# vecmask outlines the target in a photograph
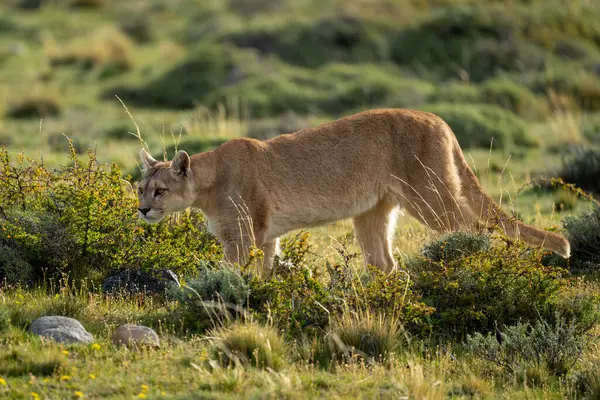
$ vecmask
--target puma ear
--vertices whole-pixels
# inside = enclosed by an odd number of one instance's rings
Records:
[[[140,153],[140,157],[143,167],[144,170],[147,170],[155,166],[158,162],[158,161],[151,156],[145,149],[141,149]]]
[[[190,168],[190,157],[185,151],[181,150],[176,153],[172,161],[170,168],[173,175],[178,176],[182,176],[180,175],[186,176]]]

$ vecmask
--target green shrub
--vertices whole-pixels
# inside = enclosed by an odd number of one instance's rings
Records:
[[[480,82],[503,71],[540,70],[546,62],[543,49],[520,39],[513,20],[489,7],[463,6],[442,8],[429,19],[412,28],[407,28],[399,33],[392,44],[391,57],[397,64],[412,66],[419,70],[426,69],[442,78],[460,78]]]
[[[205,230],[202,214],[194,212],[181,213],[177,219],[172,218],[160,224],[140,224],[136,211],[137,201],[128,184],[122,180],[120,171],[116,165],[108,166],[97,162],[94,154],[90,152],[87,163],[82,163],[71,148],[70,165],[51,171],[33,160],[27,160],[21,157],[13,163],[6,149],[0,149],[0,208],[3,212],[0,221],[3,229],[0,233],[1,243],[18,251],[36,270],[35,278],[39,279],[45,274],[51,278],[65,272],[77,281],[84,276],[95,277],[110,270],[128,268],[142,268],[171,269],[177,273],[192,272],[197,268],[198,260],[218,260],[222,252]]]
[[[482,96],[480,87],[476,85],[459,82],[454,82],[450,81],[437,87],[435,92],[432,95],[429,100],[433,102],[446,103],[477,103],[482,100]]]
[[[132,127],[130,123],[122,122],[107,125],[107,126],[103,128],[103,135],[107,138],[117,140],[138,140],[131,132],[135,132],[134,127]]]
[[[71,7],[82,8],[99,8],[105,5],[106,1],[107,0],[70,0],[69,4]]]
[[[244,305],[246,301],[249,291],[248,287],[242,276],[236,271],[230,268],[210,269],[205,267],[200,269],[196,277],[188,281],[185,286],[181,290],[178,299],[184,301],[191,299],[198,300],[198,295],[202,301],[216,301],[220,300],[237,305]],[[192,294],[189,293],[191,288]]]
[[[306,261],[309,251],[308,234],[304,233],[291,239],[282,241],[282,259],[276,262],[272,275],[268,280],[255,278],[250,281],[250,301],[249,306],[260,315],[270,315],[276,323],[280,324],[280,328],[288,332],[296,333],[300,331],[321,329],[328,325],[330,313],[340,309],[341,303],[334,298],[323,283],[317,270],[309,267]]]
[[[488,105],[456,104],[433,104],[421,107],[423,110],[431,112],[439,116],[449,124],[463,148],[470,148],[474,147],[489,148],[493,141],[494,148],[505,148],[514,145],[531,147],[538,145],[537,140],[529,134],[526,123],[512,113],[496,106]]]
[[[61,153],[68,153],[72,148],[76,153],[81,154],[86,147],[86,142],[84,138],[78,137],[68,140],[63,133],[54,133],[48,134],[47,139],[47,144],[49,149],[54,152]]]
[[[282,67],[277,71],[267,75],[263,74],[252,76],[216,91],[206,104],[213,106],[224,102],[230,98],[241,98],[248,107],[251,114],[256,117],[264,117],[278,115],[287,111],[291,111],[303,114],[308,113],[324,113],[332,115],[340,115],[381,105],[396,107],[414,107],[423,103],[432,91],[431,85],[421,80],[404,78],[396,69],[367,64],[359,65],[328,64],[313,71],[298,68]]]
[[[540,368],[545,368],[554,375],[566,375],[582,355],[585,343],[584,337],[578,332],[574,325],[567,323],[559,318],[553,324],[543,320],[539,320],[534,323],[517,323],[517,325],[500,328],[499,337],[489,332],[486,336],[479,333],[467,337],[467,348],[480,357],[497,364],[512,373],[527,371],[527,367]]]
[[[262,326],[256,323],[250,322],[248,323],[238,323],[226,328],[221,328],[214,330],[209,334],[212,339],[213,356],[219,360],[224,366],[231,366],[239,364],[253,366],[259,368],[269,368],[276,371],[283,368],[289,355],[288,347],[283,338],[274,328]]]
[[[211,93],[221,87],[236,81],[235,74],[245,75],[246,67],[250,64],[256,64],[247,53],[236,52],[228,47],[211,44],[203,44],[194,49],[186,58],[171,67],[161,75],[151,78],[149,82],[134,87],[130,86],[111,88],[104,93],[107,98],[114,98],[115,93],[126,102],[142,106],[169,108],[191,108],[198,104],[202,104]]]
[[[5,283],[10,285],[15,284],[27,284],[33,280],[34,276],[32,267],[21,253],[15,249],[4,244],[0,244],[0,285]],[[0,243],[4,240],[0,239]]]
[[[524,118],[535,118],[546,115],[550,112],[547,104],[539,98],[525,86],[506,78],[493,78],[486,81],[479,85],[468,84],[455,82],[449,82],[439,87],[429,100],[434,102],[445,103],[457,103],[461,104],[470,103],[482,103],[494,105],[512,112],[517,115]]]
[[[523,84],[529,87],[536,93],[546,94],[551,90],[564,96],[567,96],[582,109],[588,111],[596,111],[600,110],[600,78],[596,75],[576,67],[563,66],[546,70],[542,73],[526,74],[520,78]]]
[[[61,223],[56,215],[37,211],[25,211],[17,209],[11,209],[6,212],[4,218],[0,217],[0,241],[7,250],[4,272],[11,283],[21,283],[26,284],[46,277],[51,278],[58,278],[62,273],[66,273],[77,266],[78,261],[76,257],[77,249],[76,238],[69,233]]]
[[[568,280],[563,277],[567,271],[542,265],[541,255],[534,252],[525,252],[516,244],[508,244],[501,247],[493,247],[486,251],[479,251],[459,259],[436,261],[422,257],[409,263],[415,280],[414,290],[422,296],[424,302],[436,310],[429,318],[433,332],[441,336],[460,336],[474,332],[488,332],[493,330],[495,326],[512,325],[519,321],[535,321],[540,315],[551,318],[558,309],[562,308],[557,299],[560,293],[568,287]]]
[[[10,102],[5,112],[7,117],[18,119],[27,118],[45,118],[60,115],[62,108],[61,100],[57,94],[47,90],[38,90],[36,89],[22,97]]]
[[[452,262],[479,252],[483,252],[488,251],[491,247],[491,238],[487,235],[480,235],[467,232],[454,232],[443,236],[425,245],[421,251],[421,255],[427,259],[436,262]]]
[[[566,233],[571,245],[571,268],[592,271],[596,271],[600,269],[600,206],[595,206],[591,211],[585,212],[580,215],[576,216],[567,217],[564,222],[564,226]]]
[[[549,112],[548,106],[528,89],[527,87],[508,79],[494,79],[488,80],[482,84],[481,91],[481,97],[484,102],[496,105],[511,111],[517,115],[524,117],[537,117],[547,115]]]
[[[381,313],[398,316],[400,322],[409,329],[420,331],[426,317],[432,310],[420,301],[419,295],[412,291],[412,282],[404,271],[398,270],[388,274],[373,266],[359,275],[348,263],[354,256],[348,256],[344,248],[340,249],[343,262],[336,264],[327,264],[327,275],[323,276],[319,268],[306,262],[310,251],[306,233],[282,242],[283,258],[277,264],[271,277],[267,280],[253,279],[250,283],[250,307],[260,315],[268,315],[288,334],[302,333],[311,335],[321,331],[329,325],[332,317],[339,316],[342,312]]]
[[[222,267],[218,269],[211,269],[205,266],[200,268],[194,278],[190,279],[182,286],[171,285],[167,290],[167,296],[180,302],[185,306],[184,318],[188,321],[187,326],[201,332],[207,327],[214,324],[214,319],[219,319],[227,318],[231,315],[241,315],[245,314],[240,307],[244,306],[249,295],[249,288],[242,276],[236,271],[227,267]]]
[[[558,174],[565,182],[573,184],[586,191],[600,196],[600,179],[597,178],[600,176],[600,149],[592,148],[579,147],[577,148],[572,148],[563,155],[562,167]]]
[[[369,363],[386,361],[392,356],[402,350],[403,345],[406,341],[402,327],[398,319],[381,313],[365,312],[348,312],[342,314],[332,322],[328,336],[329,346],[334,359],[345,363],[360,360]]]
[[[246,31],[232,35],[227,39],[241,47],[247,47],[256,49],[263,53],[274,53],[285,62],[303,67],[316,68],[332,62],[357,63],[366,62],[378,62],[389,58],[388,41],[392,30],[390,26],[366,19],[341,15],[303,22],[289,23],[273,27],[261,27],[252,31]]]
[[[92,35],[82,39],[78,38],[63,46],[58,46],[54,43],[47,45],[47,51],[50,62],[52,66],[74,65],[86,70],[95,69],[99,71],[99,77],[106,78],[113,76],[132,69],[134,65],[134,43],[123,33],[117,29],[109,28],[105,28],[93,33]]]

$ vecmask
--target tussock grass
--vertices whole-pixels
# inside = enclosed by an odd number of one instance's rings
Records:
[[[18,119],[29,118],[41,118],[58,116],[61,112],[63,107],[61,97],[57,91],[50,88],[39,86],[35,87],[8,101],[5,112],[6,117]]]
[[[228,327],[217,328],[208,334],[211,339],[213,350],[213,357],[225,366],[245,365],[249,365],[261,368],[268,368],[276,371],[282,369],[285,365],[289,350],[283,338],[274,328],[270,327],[262,326],[254,322],[249,322],[245,323],[236,323]]]
[[[368,311],[352,312],[348,310],[334,320],[327,335],[330,350],[334,358],[344,362],[362,361],[370,364],[376,362],[386,362],[401,352],[407,343],[408,339],[398,318],[380,312]]]
[[[109,27],[98,30],[88,37],[80,39],[74,39],[66,45],[60,45],[50,36],[45,37],[43,45],[47,56],[51,65],[55,66],[64,65],[77,65],[84,69],[101,68],[101,74],[106,76],[128,70],[132,68],[134,64],[134,43],[124,34],[118,30]]]

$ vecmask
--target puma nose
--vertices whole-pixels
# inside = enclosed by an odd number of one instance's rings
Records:
[[[150,211],[150,208],[138,208],[139,211],[145,216],[147,213],[148,212]]]

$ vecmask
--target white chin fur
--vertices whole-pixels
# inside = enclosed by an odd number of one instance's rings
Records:
[[[163,218],[164,217],[154,217],[144,216],[142,213],[138,212],[138,214],[139,218],[140,218],[146,222],[152,224],[160,222]]]

